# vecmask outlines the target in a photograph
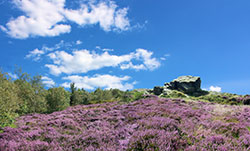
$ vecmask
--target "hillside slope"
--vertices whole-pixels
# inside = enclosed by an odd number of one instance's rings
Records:
[[[241,150],[250,150],[250,106],[235,106],[221,105],[196,101],[186,101],[179,99],[165,99],[156,97],[152,97],[127,104],[118,104],[117,102],[91,105],[79,105],[74,107],[70,107],[66,110],[49,114],[35,114],[20,117],[17,121],[18,128],[5,128],[3,133],[0,134],[0,150],[24,150],[38,151],[41,150],[83,150],[87,151],[100,150],[136,150],[140,151],[145,150]]]

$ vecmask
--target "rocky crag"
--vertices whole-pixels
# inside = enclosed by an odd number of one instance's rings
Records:
[[[197,76],[181,76],[177,78],[170,82],[165,83],[163,86],[156,86],[152,89],[136,89],[137,92],[144,93],[142,94],[151,97],[149,96],[155,95],[160,97],[169,98],[188,98],[194,100],[201,100],[210,102],[214,102],[222,104],[239,105],[250,105],[250,95],[240,95],[228,93],[223,93],[210,91],[206,91],[201,89],[201,78]]]
[[[207,92],[205,91],[200,88],[201,86],[201,78],[197,76],[181,76],[172,81],[164,84],[164,86],[156,86],[152,89],[147,91],[149,92],[149,93],[160,96],[161,95],[170,95],[173,93],[178,93],[184,95],[198,96],[203,95]]]

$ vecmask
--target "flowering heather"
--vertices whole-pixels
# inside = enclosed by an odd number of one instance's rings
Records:
[[[178,150],[189,151],[200,151],[212,150],[225,151],[230,150],[245,151],[250,150],[250,106],[240,106],[220,105],[212,103],[198,102],[191,101],[189,102],[179,99],[166,99],[153,97],[126,104],[120,104],[116,102],[102,104],[75,106],[59,112],[55,112],[51,114],[34,114],[20,117],[16,122],[17,128],[4,128],[4,132],[0,134],[0,151],[52,151],[56,150],[77,151],[81,150],[88,151],[145,151],[174,151]]]

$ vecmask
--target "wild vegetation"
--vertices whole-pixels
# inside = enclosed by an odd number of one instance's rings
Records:
[[[232,150],[250,150],[250,96],[225,93],[207,92],[199,96],[189,95],[183,92],[176,90],[167,90],[166,93],[159,93],[157,97],[152,90],[140,89],[129,91],[121,91],[117,89],[103,90],[99,88],[91,92],[81,89],[76,88],[73,82],[68,91],[62,87],[53,87],[46,90],[42,82],[40,76],[31,77],[26,73],[19,71],[18,78],[13,81],[7,73],[0,72],[0,150],[42,151],[45,150],[83,150],[87,151],[100,150],[109,150],[146,151],[153,150],[157,151],[164,150],[183,150],[187,151],[200,150],[217,150],[221,151]]]
[[[36,76],[32,77],[27,74],[19,70],[17,73],[18,78],[14,80],[6,73],[0,72],[0,127],[4,127],[8,126],[15,127],[14,122],[16,117],[29,114],[36,113],[50,113],[63,110],[70,106],[79,105],[83,105],[100,103],[117,101],[128,102],[133,100],[137,100],[142,97],[143,93],[135,91],[122,91],[118,89],[103,90],[98,87],[95,91],[89,92],[83,89],[79,89],[75,87],[74,83],[71,84],[70,90],[66,90],[62,87],[53,87],[46,90],[41,80],[41,76]]]
[[[19,117],[16,123],[18,128],[5,128],[3,133],[0,134],[0,150],[29,150],[34,151],[51,150],[72,150],[76,151],[81,150],[87,151],[100,150],[106,150],[111,151],[115,150],[140,151],[146,150],[165,151],[169,150],[173,151],[178,150],[184,150],[188,151],[199,150],[217,150],[221,151],[234,150],[246,151],[250,149],[250,108],[247,106],[237,106],[221,105],[197,101],[188,102],[181,99],[166,99],[155,97],[122,104],[118,102],[88,105],[78,105],[59,112],[54,112],[51,114],[35,114]]]

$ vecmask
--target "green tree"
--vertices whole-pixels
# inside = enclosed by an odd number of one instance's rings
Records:
[[[52,88],[48,89],[48,90],[47,94],[46,99],[48,106],[48,112],[50,113],[56,111],[60,111],[66,109],[70,104],[70,96],[69,92],[68,92],[62,87],[58,87],[56,88]]]
[[[78,105],[83,104],[88,104],[89,100],[90,100],[88,92],[83,89],[82,90],[78,89],[75,87],[75,83],[71,83],[70,86],[70,90],[71,94],[70,99],[70,106]]]
[[[22,115],[30,113],[43,113],[47,111],[47,106],[45,98],[46,90],[45,90],[41,80],[41,76],[35,76],[32,78],[26,73],[22,73],[20,70],[18,74],[18,80],[17,78],[14,82],[17,88],[17,94],[19,99],[20,105],[20,107],[18,111],[19,114]]]
[[[103,90],[102,99],[102,101],[114,101],[115,99],[112,94],[112,90],[111,89],[109,90]]]
[[[121,100],[122,96],[122,91],[121,91],[117,89],[102,90],[101,88],[97,88],[93,93],[92,91],[90,95],[91,103],[100,103],[113,101],[117,101]]]
[[[118,89],[112,89],[109,91],[112,91],[112,95],[114,99],[115,97],[115,100],[120,101],[123,99],[125,92],[122,91]]]
[[[77,90],[76,86],[75,88],[75,83],[71,83],[70,86],[70,90],[71,94],[70,99],[70,106],[78,105],[81,104],[82,100],[82,98],[81,91],[79,90]]]
[[[91,97],[90,93],[83,89],[80,90],[82,95],[82,100],[81,104],[82,104],[86,105],[90,103],[91,99]]]
[[[14,122],[16,117],[18,117],[18,115],[16,112],[19,108],[18,96],[17,95],[15,86],[11,80],[7,78],[7,74],[3,73],[0,70],[0,127],[11,126]]]
[[[33,97],[34,97],[34,101],[29,103],[30,112],[33,113],[43,113],[47,111],[47,107],[46,98],[45,99],[46,95],[46,89],[45,89],[41,79],[43,77],[39,76],[34,76],[30,81],[29,83],[31,84]],[[33,104],[30,104],[31,103]]]
[[[76,98],[75,94],[76,90],[75,83],[71,83],[70,86],[71,95],[70,98],[70,106],[77,104],[76,103]]]
[[[91,97],[90,95],[91,99],[91,102],[96,103],[100,103],[103,98],[103,90],[101,88],[97,88],[94,92],[91,92]]]

